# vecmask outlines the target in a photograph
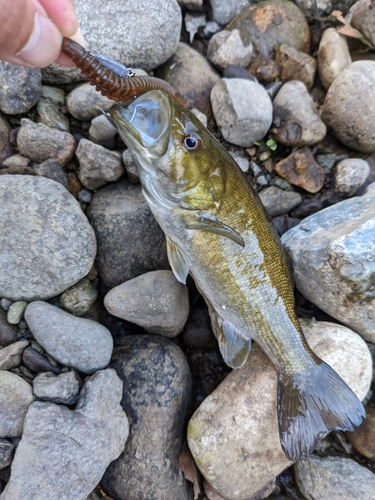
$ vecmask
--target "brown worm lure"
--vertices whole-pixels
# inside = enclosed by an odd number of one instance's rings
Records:
[[[160,79],[148,76],[130,76],[120,76],[104,63],[102,58],[93,54],[88,51],[78,43],[68,38],[63,38],[62,48],[62,52],[70,58],[82,72],[90,83],[105,96],[116,101],[125,101],[139,96],[151,90],[162,90],[169,94],[171,98],[177,102],[182,103],[182,99],[177,97],[172,86]],[[122,67],[126,70],[128,68]]]

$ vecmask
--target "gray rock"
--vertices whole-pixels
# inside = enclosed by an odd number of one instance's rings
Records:
[[[124,337],[122,347],[119,347],[115,355],[113,366],[124,383],[124,389],[121,405],[129,417],[130,431],[129,439],[121,456],[109,466],[102,480],[103,487],[107,494],[119,500],[136,500],[148,498],[155,500],[190,500],[186,483],[180,471],[178,460],[181,449],[186,411],[191,397],[191,377],[188,364],[182,351],[170,341],[160,336],[136,336]]]
[[[200,10],[203,4],[203,0],[177,0],[179,5],[187,8],[193,10]]]
[[[96,251],[95,237],[92,229],[76,200],[58,183],[43,177],[33,176],[5,175],[0,177],[0,197],[2,201],[0,227],[0,296],[15,300],[31,301],[37,298],[50,298],[62,292],[85,276],[92,267]]]
[[[101,115],[96,117],[92,120],[91,125],[89,131],[89,140],[104,147],[113,148],[116,144],[117,130],[109,121],[105,115]]]
[[[122,158],[128,178],[131,183],[139,183],[138,169],[132,157],[131,153],[129,149],[125,149],[122,154]]]
[[[332,456],[320,457],[312,455],[294,463],[294,469],[296,482],[301,492],[307,500],[339,500],[343,499],[348,500],[357,500],[362,499],[371,500],[375,500],[375,477],[373,473],[353,460],[338,456],[334,457]]]
[[[83,84],[78,86],[67,96],[67,107],[70,114],[79,121],[88,121],[97,116],[101,113],[99,108],[104,109],[102,110],[107,111],[116,103],[97,92],[92,85],[88,83]]]
[[[62,111],[60,106],[50,102],[48,98],[42,98],[38,102],[36,108],[38,116],[37,122],[45,125],[51,128],[57,129],[62,131],[69,132],[70,130],[70,123],[68,118]]]
[[[196,108],[192,108],[190,111],[196,116],[205,127],[207,127],[207,121],[208,123],[207,116],[198,109]]]
[[[2,165],[4,160],[13,155],[14,155],[15,151],[14,147],[10,141],[10,134],[11,128],[6,118],[0,112],[0,168]]]
[[[8,323],[16,325],[17,324],[22,320],[24,311],[25,311],[27,304],[27,302],[23,301],[16,301],[11,304],[11,305],[8,310],[7,319]]]
[[[84,500],[98,483],[110,462],[120,455],[128,435],[128,420],[119,403],[121,397],[122,385],[114,370],[109,369],[97,372],[84,384],[75,411],[70,410],[66,407],[44,402],[35,402],[28,411],[22,438],[18,446],[12,465],[10,480],[1,496],[1,500],[61,500],[65,499]]]
[[[40,97],[42,85],[41,82],[41,70],[38,68],[28,68],[2,61],[0,63],[0,108],[2,112],[12,115],[24,113],[30,110],[36,104]]]
[[[212,16],[212,20],[216,22],[221,25],[225,25],[231,21],[244,9],[249,6],[250,2],[249,0],[208,0],[211,7]]]
[[[54,160],[47,160],[38,165],[34,166],[34,170],[36,174],[53,180],[62,184],[69,191],[69,184],[68,175],[58,162]]]
[[[0,370],[9,370],[16,367],[20,365],[21,361],[21,356],[23,351],[30,343],[26,340],[22,340],[24,341],[19,341],[2,348],[0,351]]]
[[[249,66],[252,56],[253,51],[251,43],[245,46],[241,39],[240,32],[235,29],[231,31],[224,30],[216,34],[210,39],[207,50],[207,59],[220,69],[223,70],[230,64],[236,65],[245,68]]]
[[[13,302],[5,298],[1,298],[3,299],[0,299],[0,305],[3,310],[7,311],[11,305],[12,303]]]
[[[74,154],[76,144],[74,138],[71,134],[59,130],[53,129],[43,124],[37,124],[25,118],[21,122],[22,125],[17,136],[17,145],[22,155],[33,161],[40,163],[46,160],[51,159],[55,160],[62,166],[66,165],[72,158]]]
[[[294,279],[297,287],[304,296],[333,317],[350,327],[370,342],[375,342],[375,298],[374,294],[375,236],[375,183],[370,185],[367,193],[362,196],[346,200],[310,216],[285,234],[282,239],[284,247],[292,262]]]
[[[9,441],[4,439],[0,439],[0,470],[6,467],[11,464],[13,455],[14,447],[14,445]]]
[[[56,374],[59,374],[61,370],[57,366],[57,362],[50,357],[48,357],[35,348],[35,343],[33,343],[32,346],[28,347],[23,351],[22,358],[23,367],[20,368],[26,367],[30,371],[29,378],[32,373],[34,379],[36,373],[51,371]],[[54,364],[50,363],[53,362]]]
[[[348,66],[352,63],[351,58],[346,37],[339,34],[335,28],[329,28],[324,31],[320,41],[318,55],[318,69],[321,82],[325,89],[328,89],[337,76]]]
[[[187,320],[189,313],[189,297],[187,287],[177,281],[172,272],[167,270],[160,270],[143,274],[116,287],[107,294],[104,300],[105,307],[111,314],[141,326],[149,332],[159,334],[171,338],[177,336],[182,330]]]
[[[194,37],[200,28],[204,28],[206,25],[206,13],[195,13],[187,12],[184,17],[185,26],[186,30],[189,34],[189,40],[190,44],[192,44]]]
[[[291,81],[284,84],[277,94],[273,102],[273,122],[274,126],[270,131],[274,138],[282,144],[289,146],[310,146],[322,140],[326,134],[326,128],[319,116],[316,107],[305,86],[302,82],[296,81]]]
[[[11,156],[10,156],[4,160],[3,164],[2,164],[4,168],[7,167],[19,166],[20,167],[26,167],[30,164],[30,160],[20,154],[16,154]]]
[[[74,370],[56,375],[51,372],[40,373],[33,381],[33,391],[35,396],[41,399],[60,404],[70,405],[76,403],[78,397],[80,385],[80,379]]]
[[[24,419],[29,407],[34,400],[31,386],[24,379],[13,373],[4,370],[0,370],[0,437],[17,437],[21,436],[23,429]]]
[[[364,185],[370,174],[370,167],[366,161],[358,158],[351,158],[349,159],[343,160],[337,164],[335,171],[334,182],[334,187],[336,192],[345,195],[349,197],[352,196]]]
[[[350,23],[353,27],[359,30],[370,42],[374,47],[375,43],[374,25],[375,23],[375,14],[373,11],[373,6],[370,0],[359,0],[354,6]]]
[[[86,139],[81,139],[78,146],[76,153],[80,166],[80,170],[78,176],[82,184],[88,189],[93,190],[103,186],[109,182],[117,181],[124,173],[124,168],[121,159],[121,154],[116,151],[111,151]]]
[[[300,81],[305,84],[308,89],[312,88],[314,83],[317,64],[314,58],[303,52],[299,51],[292,47],[289,47],[285,45],[278,46],[276,53],[275,60],[280,69],[280,79],[284,82],[295,80]]]
[[[85,278],[75,285],[63,293],[60,298],[60,306],[68,312],[77,316],[81,316],[88,312],[90,308],[97,298],[98,296],[97,290],[96,290],[91,281]]]
[[[271,186],[262,190],[259,194],[259,196],[265,208],[271,217],[288,213],[292,209],[298,205],[302,200],[301,194],[291,191],[285,191],[275,186]]]
[[[239,151],[229,151],[229,153],[234,159],[240,168],[244,173],[248,172],[250,167],[250,163],[248,159],[242,155]]]
[[[215,119],[225,139],[229,142],[244,147],[251,147],[255,141],[261,140],[266,134],[272,122],[272,103],[264,88],[260,85],[254,82],[248,80],[233,78],[224,78],[213,87],[211,94],[211,102]]]
[[[98,246],[97,264],[99,273],[101,277],[101,284],[105,292],[123,282],[149,271],[168,268],[168,264],[164,234],[156,222],[143,196],[140,186],[129,184],[124,180],[103,188],[95,193],[87,214],[97,236]]]
[[[102,325],[92,320],[76,317],[56,307],[41,301],[36,301],[28,305],[25,314],[25,318],[29,327],[39,344],[43,346],[48,353],[63,365],[75,368],[79,371],[90,374],[107,366],[111,357],[113,346],[113,340],[109,331]]]
[[[18,340],[18,328],[14,325],[10,325],[7,320],[7,313],[4,309],[0,308],[0,346],[6,346],[12,344]]]
[[[323,119],[328,126],[332,129],[336,137],[348,147],[364,153],[370,153],[375,151],[375,109],[371,104],[375,98],[375,61],[356,61],[343,70],[330,86],[326,96],[323,108]]]
[[[315,4],[315,0],[296,0],[296,4],[308,18],[313,17],[317,15],[321,15],[324,12],[330,13],[332,10],[332,4],[330,0],[317,0]]]

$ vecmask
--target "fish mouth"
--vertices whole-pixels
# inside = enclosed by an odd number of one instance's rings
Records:
[[[170,125],[172,121],[173,110],[170,99],[164,91],[154,90],[144,94],[133,101],[127,106],[119,104],[113,106],[110,111],[110,116],[115,123],[122,138],[128,146],[136,146],[137,144],[151,153],[159,157],[164,155],[168,148],[170,135]]]

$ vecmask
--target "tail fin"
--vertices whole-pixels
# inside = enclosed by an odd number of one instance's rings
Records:
[[[321,438],[331,430],[353,431],[354,427],[359,425],[365,416],[365,412],[362,404],[355,394],[332,368],[321,360],[317,360],[318,364],[307,374],[294,379],[283,375],[279,375],[278,386],[278,417],[280,441],[284,452],[288,459],[294,461],[312,452]]]

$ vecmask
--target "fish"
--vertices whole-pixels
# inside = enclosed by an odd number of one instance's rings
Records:
[[[258,196],[234,160],[216,138],[206,129],[192,112],[173,100],[163,90],[151,90],[127,104],[115,104],[108,112],[136,163],[144,196],[155,218],[166,235],[168,260],[177,280],[185,284],[189,273],[208,306],[211,322],[224,361],[234,369],[240,368],[247,360],[253,340],[257,342],[271,360],[278,374],[277,405],[279,435],[281,446],[287,458],[293,461],[311,453],[321,438],[332,430],[351,431],[360,424],[365,415],[362,403],[335,371],[312,351],[304,336],[294,308],[293,288],[282,245],[275,229]]]

